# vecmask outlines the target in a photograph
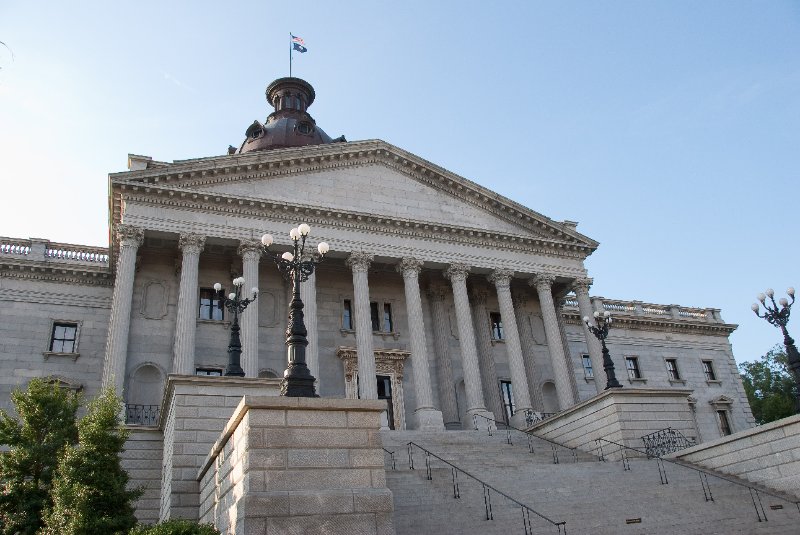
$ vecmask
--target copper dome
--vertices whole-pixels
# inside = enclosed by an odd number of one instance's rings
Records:
[[[293,77],[285,77],[274,81],[266,88],[266,99],[276,109],[267,118],[264,124],[256,120],[246,129],[246,138],[239,148],[238,153],[246,153],[255,151],[323,144],[346,141],[343,136],[333,139],[317,126],[315,121],[306,111],[315,99],[315,91],[309,83],[301,79]]]

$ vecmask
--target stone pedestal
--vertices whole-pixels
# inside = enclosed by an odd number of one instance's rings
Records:
[[[386,486],[379,425],[380,415],[387,405],[384,400],[361,400],[248,396],[243,398],[203,464],[197,477],[200,484],[200,521],[213,523],[224,534],[265,535],[269,533],[292,533],[336,535],[365,534],[394,535],[392,493]]]

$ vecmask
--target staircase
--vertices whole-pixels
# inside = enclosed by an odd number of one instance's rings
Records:
[[[687,467],[638,458],[622,462],[602,462],[592,455],[554,446],[536,437],[531,440],[532,454],[525,435],[514,431],[510,438],[504,430],[497,430],[490,436],[484,430],[431,433],[410,431],[383,431],[382,438],[385,450],[394,452],[396,469],[392,469],[390,454],[385,454],[387,483],[394,496],[396,534],[511,534],[628,535],[712,535],[800,534],[800,508],[797,504],[711,476],[705,493],[699,473]],[[413,470],[409,469],[408,442],[420,445],[412,447]],[[709,491],[714,500],[706,501]]]

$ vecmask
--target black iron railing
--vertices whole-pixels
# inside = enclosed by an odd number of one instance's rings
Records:
[[[384,452],[390,456],[390,462],[391,468],[392,470],[396,470],[396,460],[394,455],[394,451],[391,451],[385,448],[382,448]]]
[[[555,521],[508,495],[468,472],[415,443],[411,440],[407,445],[409,468],[415,470],[413,452],[415,447],[425,454],[426,478],[429,482],[433,480],[432,459],[436,459],[450,468],[453,490],[453,499],[461,499],[459,474],[470,478],[482,486],[486,520],[494,520],[494,513],[492,503],[492,493],[498,495],[521,508],[523,526],[525,535],[533,535],[534,531],[531,521],[531,513],[557,529],[557,535],[567,534],[565,521]]]
[[[767,522],[767,517],[760,495],[764,494],[795,505],[800,513],[800,501],[789,498],[763,488],[758,488],[731,477],[727,477],[723,474],[672,459],[648,455],[646,451],[620,444],[616,442],[601,438],[596,440],[596,446],[600,461],[606,461],[606,455],[611,455],[615,453],[619,453],[622,466],[625,471],[631,470],[627,452],[632,452],[638,457],[646,457],[650,459],[655,459],[661,485],[669,484],[665,463],[695,471],[699,477],[706,502],[715,502],[709,481],[709,476],[746,488],[749,492],[759,522]],[[608,445],[604,453],[603,444]],[[612,451],[607,451],[610,446]]]
[[[126,412],[125,423],[131,425],[154,426],[158,425],[160,405],[150,405],[126,404]]]
[[[668,454],[696,445],[695,441],[684,436],[681,432],[668,427],[643,436],[641,438],[644,444],[645,450],[648,457],[659,457]]]

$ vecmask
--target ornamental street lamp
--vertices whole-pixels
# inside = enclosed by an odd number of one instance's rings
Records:
[[[760,312],[760,308],[757,303],[753,303],[751,308],[757,316],[763,318],[776,327],[781,329],[784,339],[789,369],[794,378],[795,384],[795,410],[800,415],[800,355],[794,341],[790,336],[786,327],[789,321],[790,313],[791,308],[795,301],[795,289],[791,287],[786,290],[791,299],[791,303],[785,298],[780,298],[776,304],[774,297],[774,290],[770,288],[764,293],[758,294],[758,299],[765,310],[763,316]],[[773,305],[771,307],[766,301],[767,296]]]
[[[304,223],[292,229],[289,234],[293,244],[293,252],[284,252],[281,256],[268,250],[274,239],[270,234],[263,235],[261,239],[265,254],[273,260],[285,278],[293,282],[293,296],[289,309],[289,319],[286,331],[286,339],[288,367],[284,372],[280,395],[292,397],[318,397],[314,385],[315,379],[309,370],[306,362],[305,353],[308,342],[303,310],[304,306],[300,296],[300,283],[305,282],[314,271],[315,265],[320,262],[329,249],[329,245],[321,241],[317,247],[318,254],[305,255],[305,243],[310,230],[310,226]]]
[[[232,324],[228,349],[229,360],[224,376],[235,376],[244,377],[245,373],[240,365],[241,347],[240,334],[240,329],[238,320],[239,314],[243,312],[249,304],[257,299],[258,293],[258,287],[252,287],[252,299],[242,298],[242,288],[244,284],[244,278],[240,277],[233,280],[235,291],[230,293],[226,298],[222,291],[222,287],[220,283],[215,283],[214,288],[217,293],[220,308],[225,307],[235,316]]]
[[[614,365],[604,340],[608,337],[609,324],[613,321],[610,314],[607,310],[601,314],[599,311],[594,311],[594,324],[590,324],[591,318],[586,315],[583,319],[591,333],[602,343],[603,367],[606,374],[607,380],[606,390],[613,388],[621,388],[622,386],[617,380],[615,376]]]

